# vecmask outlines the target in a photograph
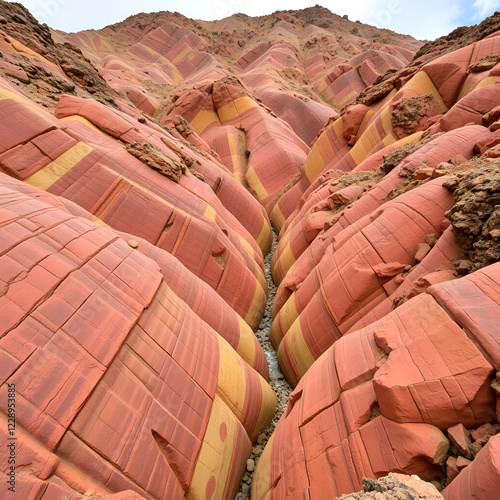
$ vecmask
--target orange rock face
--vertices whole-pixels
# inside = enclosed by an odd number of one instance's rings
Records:
[[[497,369],[491,362],[495,349],[483,354],[462,329],[461,317],[448,315],[449,308],[441,299],[444,283],[412,299],[370,326],[352,332],[334,343],[307,372],[291,395],[289,406],[261,460],[254,485],[255,498],[263,498],[270,490],[278,498],[293,488],[319,498],[320,491],[333,497],[361,489],[361,477],[366,476],[376,478],[393,471],[415,474],[426,480],[441,480],[441,465],[446,459],[450,445],[443,432],[458,423],[473,428],[494,419],[495,395],[490,386],[492,374]],[[454,283],[466,285],[476,279],[492,279],[498,282],[499,265],[495,265]],[[295,449],[294,440],[301,443],[302,453],[287,451]],[[484,335],[493,334],[494,326],[482,329]],[[484,291],[485,301],[488,293],[495,297],[495,290]],[[293,466],[284,465],[292,459]],[[458,299],[459,293],[450,295]]]
[[[274,412],[275,396],[264,380],[201,318],[205,315],[177,296],[168,284],[169,272],[139,250],[146,242],[131,246],[113,230],[100,227],[87,218],[72,215],[60,199],[2,175],[2,229],[2,280],[4,287],[2,306],[4,381],[16,390],[16,417],[21,441],[19,463],[32,473],[22,477],[18,486],[22,498],[46,488],[49,477],[55,480],[61,492],[93,486],[102,492],[131,489],[149,497],[168,498],[196,492],[203,482],[210,484],[215,450],[219,473],[213,490],[228,497],[245,466],[247,451]],[[156,250],[159,264],[166,252]],[[202,294],[204,285],[191,282]],[[232,446],[241,450],[234,456]]]
[[[92,492],[107,499],[234,499],[244,474],[253,474],[251,499],[379,498],[379,494],[433,498],[458,499],[491,500],[498,497],[500,409],[500,61],[500,14],[429,44],[340,17],[319,6],[254,18],[238,14],[219,21],[193,21],[177,13],[140,14],[102,30],[68,34],[40,25],[22,5],[0,2],[0,350],[2,445],[0,457],[4,486],[13,484],[18,498],[88,499]],[[266,446],[263,437],[277,404],[265,352],[257,339],[267,336],[276,349],[280,369],[293,388],[286,410]],[[267,288],[272,278],[277,286],[272,320]],[[273,243],[273,229],[280,234],[269,270],[264,263]],[[250,494],[247,480],[241,494]]]

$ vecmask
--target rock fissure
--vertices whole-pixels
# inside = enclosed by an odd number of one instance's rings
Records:
[[[266,273],[266,279],[268,286],[268,295],[263,318],[256,332],[257,338],[264,351],[269,368],[270,384],[277,397],[277,406],[272,420],[264,432],[258,436],[256,444],[253,448],[251,457],[248,459],[246,471],[243,477],[238,494],[236,495],[235,500],[249,500],[254,471],[258,463],[266,444],[271,437],[281,417],[287,408],[289,401],[289,395],[292,390],[278,366],[277,354],[269,339],[269,333],[271,326],[274,300],[276,295],[277,288],[272,277],[271,270],[271,262],[279,239],[273,230],[273,242],[270,251],[264,261]]]

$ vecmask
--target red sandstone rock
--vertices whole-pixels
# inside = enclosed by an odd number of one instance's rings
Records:
[[[427,243],[421,243],[417,245],[417,250],[414,258],[417,262],[421,262],[429,252],[431,248],[429,244]]]
[[[413,179],[418,180],[423,180],[431,178],[432,175],[434,171],[434,169],[430,167],[424,167],[421,167],[416,170],[415,171],[413,175]]]
[[[462,424],[458,424],[454,426],[447,429],[447,434],[449,439],[452,444],[462,455],[468,459],[472,459],[471,446],[471,437],[469,432]]]
[[[451,456],[447,458],[446,464],[447,484],[449,485],[458,475],[460,471],[457,465],[457,458]]]
[[[498,491],[498,482],[500,478],[500,468],[498,464],[500,441],[500,437],[493,437],[488,443],[471,464],[463,470],[451,485],[444,489],[443,494],[444,498],[448,500],[466,500],[474,497],[483,500],[496,498]]]
[[[486,436],[492,427],[492,424],[488,423],[470,431],[471,436],[474,441],[478,440]]]
[[[130,491],[126,491],[110,495],[105,495],[103,498],[106,500],[140,500],[144,499],[144,497],[135,492],[128,490]]]
[[[295,456],[296,470],[301,470],[302,464],[321,463],[321,475],[329,480],[321,482],[309,466],[302,474],[309,478],[312,495],[316,495],[315,482],[319,480],[323,491],[335,495],[359,489],[359,478],[370,474],[381,475],[390,468],[391,453],[415,453],[410,436],[401,436],[398,446],[393,441],[391,452],[385,445],[385,439],[392,440],[393,433],[403,429],[403,422],[422,421],[445,430],[453,425],[461,428],[463,421],[468,426],[474,421],[489,421],[495,406],[494,394],[489,387],[492,367],[459,326],[460,316],[453,313],[453,318],[428,294],[420,294],[372,325],[342,337],[313,365],[299,383],[291,397],[289,407],[257,467],[257,478],[266,486],[267,476],[282,494],[288,491],[287,475],[274,482],[281,461],[289,457],[289,441],[299,432],[304,444],[304,455]],[[397,469],[418,474],[425,479],[438,479],[429,469],[418,472],[410,459],[406,468]],[[438,463],[446,462],[448,447],[443,441],[433,453],[433,460]],[[420,433],[421,446],[428,439],[435,443],[440,442],[436,435],[426,434],[423,427]],[[384,434],[373,434],[379,422],[392,422]],[[478,363],[462,379],[463,369],[475,358]],[[341,456],[353,461],[353,469],[338,465],[343,463]],[[495,287],[483,290],[484,296],[495,297]],[[448,464],[455,475],[459,471],[456,459]],[[364,452],[356,445],[358,425]],[[471,390],[458,404],[459,393]],[[372,455],[371,448],[375,443],[379,452]],[[495,275],[498,266],[491,266],[491,276]],[[254,493],[260,495],[261,486],[255,486]],[[464,473],[474,466],[475,462],[465,468]],[[468,278],[462,278],[461,282],[466,284]],[[471,413],[469,403],[475,408]],[[461,479],[460,474],[452,484]],[[371,393],[372,384],[376,394]],[[319,434],[321,439],[313,438]]]
[[[456,465],[459,471],[460,471],[472,463],[472,461],[465,458],[465,457],[460,456],[458,457],[457,458]]]
[[[110,491],[133,490],[146,497],[153,495],[162,498],[183,496],[190,488],[205,487],[208,478],[198,477],[196,463],[213,463],[214,457],[204,458],[204,442],[215,448],[224,463],[226,455],[232,464],[225,472],[227,479],[218,486],[221,496],[233,496],[251,448],[250,439],[256,439],[275,409],[273,392],[245,362],[199,317],[170,288],[157,263],[129,245],[110,229],[97,226],[87,218],[75,217],[54,197],[2,175],[2,227],[6,238],[2,239],[1,278],[6,287],[1,299],[2,351],[5,380],[16,385],[16,413],[19,448],[20,491],[22,495],[47,487],[60,496],[71,488],[82,493],[95,484]],[[258,409],[241,402],[233,384],[236,380],[262,402],[269,396],[270,400]],[[236,442],[242,451],[238,459],[231,451]],[[233,374],[218,372],[223,364]],[[34,421],[44,424],[39,429]]]
[[[455,275],[454,271],[448,270],[446,271],[437,271],[426,275],[414,281],[414,283],[410,290],[406,293],[403,302],[408,300],[421,293],[426,292],[428,288],[436,284],[444,282],[455,279]]]

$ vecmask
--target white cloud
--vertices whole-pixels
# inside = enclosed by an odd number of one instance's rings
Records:
[[[400,33],[409,34],[419,39],[434,39],[447,34],[457,27],[457,20],[461,13],[461,9],[455,0],[445,0],[438,2],[434,0],[420,0],[416,2],[412,0],[375,0],[367,2],[354,2],[346,5],[348,15],[352,19],[357,19],[380,28],[387,28]]]
[[[481,20],[490,15],[493,14],[496,10],[500,8],[500,2],[497,0],[475,0],[474,5],[473,3],[472,8],[476,11],[474,15],[474,20]]]

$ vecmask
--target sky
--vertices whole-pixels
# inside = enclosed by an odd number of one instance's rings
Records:
[[[364,23],[410,35],[422,40],[431,40],[447,34],[459,26],[476,24],[500,8],[500,0],[358,0],[354,1],[336,0],[332,1],[308,0],[186,0],[182,2],[178,0],[19,0],[41,23],[46,23],[52,28],[69,32],[80,31],[86,29],[99,29],[122,20],[131,15],[141,12],[177,11],[190,18],[208,20],[221,19],[240,12],[253,16],[266,15],[278,10],[300,9],[319,4],[340,15],[347,14],[352,21],[359,20]]]

